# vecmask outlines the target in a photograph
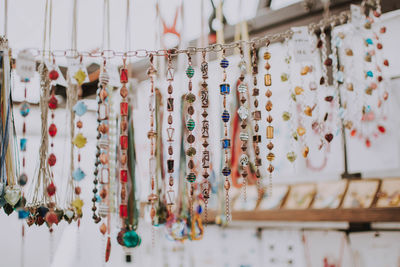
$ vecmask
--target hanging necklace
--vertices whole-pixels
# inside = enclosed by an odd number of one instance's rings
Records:
[[[243,48],[240,46],[240,58],[239,67],[240,73],[238,89],[239,96],[240,106],[237,112],[241,121],[241,131],[239,137],[242,142],[241,149],[242,153],[239,159],[239,162],[242,169],[241,170],[243,193],[244,201],[246,201],[247,195],[246,197],[247,175],[248,177],[247,167],[249,162],[249,158],[247,154],[247,144],[248,140],[247,123],[247,119],[249,115],[249,111],[247,107],[247,94],[248,90],[247,85],[245,82],[245,76],[247,72],[246,65],[244,58]]]
[[[174,176],[173,178],[174,170],[174,148],[173,150],[174,134],[175,130],[173,126],[174,99],[173,94],[173,88],[174,74],[174,70],[172,64],[172,57],[171,53],[168,53],[168,63],[167,76],[168,86],[167,90],[169,95],[167,102],[168,120],[167,118],[168,126],[167,131],[168,153],[169,157],[167,161],[168,172],[169,174],[169,179],[168,183],[169,185],[169,189],[167,193],[167,204],[170,211],[175,202],[175,197],[173,188],[174,184]]]
[[[266,158],[270,164],[267,169],[269,174],[269,184],[268,188],[270,197],[272,194],[272,173],[274,169],[273,165],[271,164],[275,157],[274,153],[271,152],[274,146],[271,140],[274,138],[274,129],[271,123],[272,123],[273,119],[271,115],[271,112],[273,105],[270,99],[272,95],[272,91],[268,88],[266,92],[267,102],[265,108],[268,113],[266,120],[268,124],[266,131],[266,137],[268,141],[267,147],[269,151]],[[270,66],[269,61],[271,57],[271,53],[268,51],[268,47],[270,43],[268,39],[266,46],[267,50],[264,55],[264,59],[266,60],[265,68],[267,72],[264,76],[264,85],[267,87],[271,87],[272,84],[271,75],[269,72]]]
[[[253,44],[252,49],[252,68],[253,86],[252,95],[254,99],[253,103],[254,109],[252,113],[252,117],[254,122],[254,126],[253,145],[255,153],[255,173],[257,178],[260,179],[261,175],[259,167],[261,166],[262,161],[260,157],[259,158],[260,152],[259,144],[261,141],[261,135],[258,134],[259,130],[259,126],[258,123],[261,119],[261,112],[258,108],[259,104],[258,95],[259,97],[259,90],[257,86],[258,62],[257,51],[255,44]],[[243,141],[248,140],[248,134],[244,133],[245,134],[241,134],[240,139]]]
[[[205,216],[205,223],[207,226],[208,220],[208,211],[207,207],[211,192],[211,186],[209,180],[208,181],[209,176],[208,169],[211,166],[209,165],[210,159],[210,153],[208,149],[209,128],[208,113],[209,99],[207,79],[208,81],[208,64],[206,60],[206,54],[204,51],[202,54],[202,60],[201,67],[202,77],[203,81],[201,85],[202,86],[201,91],[201,105],[203,109],[202,115],[203,117],[202,124],[202,128],[201,132],[203,140],[202,147],[203,145],[202,160],[202,166],[203,170],[202,174],[203,178],[203,182],[201,184],[201,189],[202,195],[204,199],[205,208],[204,212]]]
[[[155,191],[155,185],[156,165],[155,148],[157,136],[154,126],[155,126],[155,99],[154,76],[156,75],[156,71],[153,62],[154,58],[152,54],[150,56],[150,67],[147,73],[149,77],[150,81],[150,95],[149,102],[150,124],[150,129],[148,133],[148,139],[150,139],[150,151],[149,166],[150,188],[151,192],[148,197],[148,200],[151,206],[150,215],[152,223],[154,225],[154,218],[156,214],[155,205],[158,198]],[[171,148],[168,148],[168,152],[172,151],[172,145]]]
[[[196,175],[194,170],[195,166],[193,159],[196,153],[196,149],[192,146],[195,140],[195,136],[193,135],[193,131],[195,127],[195,122],[192,117],[194,113],[194,109],[193,105],[195,101],[196,97],[192,92],[192,80],[191,80],[194,75],[194,70],[192,66],[191,56],[188,52],[188,66],[186,70],[186,74],[189,80],[188,85],[188,91],[189,91],[186,95],[187,108],[187,112],[189,117],[186,122],[186,126],[188,131],[187,141],[189,145],[188,150],[187,148],[186,155],[189,157],[187,166],[189,170],[186,179],[190,184],[190,215],[193,220],[193,209],[194,195],[193,197],[194,191],[194,184],[196,180]]]
[[[220,86],[220,92],[223,97],[223,106],[224,110],[221,117],[224,124],[224,138],[222,141],[222,146],[224,153],[224,166],[222,170],[222,173],[225,178],[224,184],[225,194],[225,210],[226,222],[230,222],[230,207],[229,194],[230,184],[229,177],[231,173],[230,165],[229,152],[231,143],[229,137],[228,123],[230,118],[230,115],[227,109],[227,104],[226,106],[227,99],[227,95],[230,94],[230,85],[226,81],[227,78],[226,69],[229,65],[229,61],[225,57],[225,48],[222,51],[222,59],[220,65],[223,70],[223,82]]]

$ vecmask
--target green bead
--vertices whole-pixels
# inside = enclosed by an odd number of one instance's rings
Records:
[[[195,182],[196,178],[196,175],[193,173],[189,173],[187,177],[186,176],[187,181],[191,183]]]
[[[288,74],[284,73],[282,73],[281,76],[281,81],[284,82],[288,80]]]
[[[189,131],[193,131],[193,130],[195,127],[195,123],[193,119],[191,117],[189,120],[188,118],[187,124],[187,128]]]
[[[134,231],[132,231],[134,230],[126,232],[123,236],[123,239],[125,246],[129,248],[133,248],[139,246],[141,243],[141,239],[139,235]]]
[[[194,94],[190,93],[186,95],[186,100],[188,103],[192,103],[195,102],[196,98],[196,96]]]
[[[195,72],[193,67],[192,66],[188,66],[188,68],[186,70],[186,74],[188,78],[192,78],[194,76],[194,72]]]
[[[291,116],[291,114],[289,112],[285,111],[284,113],[283,111],[282,117],[284,121],[286,121],[290,120]]]

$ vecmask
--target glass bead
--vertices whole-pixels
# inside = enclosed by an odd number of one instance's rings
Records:
[[[120,169],[120,182],[125,183],[127,183],[128,179],[128,171],[126,169],[122,169],[121,171]]]
[[[57,161],[55,154],[51,153],[48,158],[48,163],[50,166],[54,166],[56,163],[56,159]]]
[[[261,120],[261,111],[257,110],[252,113],[253,117],[253,120],[257,121]]]
[[[366,74],[366,76],[371,77],[373,77],[373,72],[371,71],[367,71]]]
[[[168,142],[172,142],[173,141],[173,137],[175,129],[171,127],[170,127],[168,128],[167,129],[167,134],[168,138],[167,140]]]
[[[167,98],[167,111],[169,112],[173,112],[174,108],[174,98]],[[149,102],[152,103],[153,103],[153,101]],[[151,110],[153,109],[151,106]]]
[[[225,68],[224,69],[228,67],[229,65],[229,61],[225,58],[223,58],[220,63],[221,68]]]
[[[52,109],[53,110],[57,108],[58,102],[57,97],[56,99],[55,95],[52,95],[50,98],[48,103],[49,109]]]
[[[188,174],[186,178],[187,181],[191,183],[195,182],[196,180],[196,176],[195,174],[191,172],[191,173]]]
[[[373,43],[373,42],[371,38],[367,38],[365,41],[367,45],[372,45]]]
[[[222,114],[222,119],[224,123],[225,121],[225,123],[229,121],[230,117],[230,115],[228,111],[226,110],[224,110]]]
[[[194,143],[195,139],[195,136],[191,134],[189,136],[188,134],[187,141],[190,145],[191,144]]]
[[[128,81],[128,69],[124,68],[121,68],[120,73],[120,83],[127,83]]]
[[[282,82],[288,81],[288,74],[286,73],[282,73],[280,77]]]
[[[271,101],[269,99],[266,104],[265,108],[268,112],[272,110],[273,105]]]
[[[239,87],[238,85],[238,92],[241,93],[246,93],[247,91],[247,85],[243,83],[240,83]]]
[[[296,152],[291,151],[293,152],[288,152],[286,156],[287,158],[290,162],[294,162],[295,161],[297,157],[295,153]]]
[[[119,214],[121,218],[127,218],[128,216],[128,214],[127,205],[123,204],[120,204],[119,210]]]
[[[231,144],[230,143],[230,139],[224,139],[220,142],[222,142],[222,147],[223,149],[227,149],[230,148]]]
[[[20,141],[20,150],[22,151],[26,151],[27,139],[25,138],[21,138]]]
[[[190,93],[186,95],[186,100],[188,103],[192,103],[195,102],[196,98],[196,96],[192,93]]]
[[[189,65],[186,70],[186,74],[188,78],[192,78],[194,75],[195,71],[193,67]]]
[[[246,154],[242,154],[239,160],[240,165],[243,166],[247,166],[249,162],[249,159],[247,155]]]
[[[310,106],[306,106],[305,111],[304,109],[304,114],[311,117],[312,115],[313,110],[312,109]]]
[[[302,75],[306,75],[309,71],[310,73],[310,67],[308,66],[304,66],[301,70],[300,74]]]
[[[86,175],[81,168],[78,167],[78,168],[73,171],[72,176],[74,180],[78,182],[84,179]]]
[[[264,82],[265,86],[271,86],[272,83],[271,76],[270,74],[265,74],[264,77]]]
[[[193,131],[195,127],[195,123],[193,119],[191,118],[189,118],[186,124],[187,128],[189,131]]]
[[[272,150],[274,146],[272,142],[270,142],[267,144],[267,148],[270,150]]]
[[[284,121],[289,121],[291,118],[291,114],[289,112],[285,111],[284,113],[283,111],[282,118]]]
[[[329,133],[325,135],[325,139],[329,142],[331,142],[334,136],[332,135],[334,134]]]
[[[256,143],[260,143],[261,141],[261,136],[259,135],[253,135],[253,142]]]
[[[120,145],[121,149],[125,149],[124,150],[128,148],[128,137],[127,135],[123,135],[121,136],[120,137]]]
[[[85,80],[87,76],[85,72],[81,69],[79,69],[75,74],[73,77],[76,81],[79,84],[77,85],[82,85]]]
[[[379,132],[384,133],[386,132],[386,128],[384,126],[380,125],[377,126],[377,127],[379,131]]]
[[[86,137],[85,137],[80,133],[78,133],[75,137],[73,141],[73,144],[78,148],[82,148],[86,145],[87,141]]]
[[[274,153],[270,152],[271,153],[268,153],[266,158],[267,158],[268,161],[272,161],[276,158],[275,157]]]
[[[53,196],[54,195],[56,191],[56,187],[52,181],[47,187],[46,189],[47,193],[49,196]]]
[[[26,174],[24,173],[23,173],[19,176],[18,180],[18,184],[21,186],[27,185],[26,184],[28,180],[28,178]]]
[[[123,236],[124,245],[129,248],[133,248],[139,246],[141,243],[141,239],[139,235],[133,230],[131,231],[126,232]]]
[[[249,137],[248,133],[246,132],[241,132],[239,136],[240,140],[243,141],[248,141]]]
[[[23,209],[19,209],[18,212],[18,219],[24,219],[28,218],[28,217],[30,213],[28,210]]]
[[[336,75],[336,78],[339,83],[343,83],[344,81],[344,73],[342,71],[338,71]]]
[[[245,107],[244,106],[240,106],[240,107],[237,112],[238,112],[238,114],[241,120],[245,120],[247,119],[249,114],[249,110]]]
[[[107,167],[103,167],[102,169],[101,167],[100,176],[100,183],[103,184],[108,184],[109,182],[109,169]]]
[[[302,151],[302,154],[305,159],[308,155],[309,151],[309,147],[307,146],[305,146]]]
[[[186,152],[186,155],[190,157],[194,156],[196,153],[196,149],[193,147],[189,147]]]
[[[228,167],[224,167],[222,171],[222,174],[225,176],[229,176],[231,173],[231,169]]]
[[[84,102],[84,101],[81,100],[79,101],[74,105],[73,110],[74,111],[76,115],[81,116],[83,116],[87,111],[87,106]]]
[[[59,73],[55,70],[54,69],[50,71],[48,75],[50,80],[53,81],[57,80],[59,77]]]
[[[55,124],[53,123],[49,126],[49,130],[48,131],[50,136],[53,137],[57,134],[57,128]]]
[[[299,86],[296,86],[295,89],[295,94],[297,95],[301,95],[304,91],[304,89]]]
[[[22,117],[25,117],[29,115],[30,109],[30,105],[26,102],[25,102],[21,105],[20,109],[20,113]]]
[[[168,162],[167,163],[168,173],[173,173],[174,171],[174,160],[170,159],[166,161]]]
[[[274,128],[271,126],[267,126],[266,133],[267,133],[266,136],[267,134],[267,139],[273,139],[274,135]]]
[[[230,94],[230,84],[224,83],[225,84],[220,84],[220,94],[222,95],[226,95]]]
[[[126,102],[121,102],[120,105],[120,115],[123,116],[127,116],[128,114],[128,103]]]
[[[108,108],[106,104],[103,103],[99,105],[98,118],[101,120],[107,120],[108,118]]]
[[[331,58],[327,58],[324,62],[324,66],[325,65],[329,67],[330,65],[331,67],[333,62]]]
[[[267,60],[271,59],[271,53],[269,52],[265,52],[263,56],[265,60]]]
[[[306,132],[305,128],[301,127],[298,127],[297,130],[297,134],[301,136],[303,136]]]

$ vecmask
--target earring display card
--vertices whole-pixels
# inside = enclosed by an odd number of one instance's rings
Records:
[[[340,181],[336,181],[320,183],[317,184],[317,192],[313,203],[312,208],[317,209],[334,209],[339,207],[343,198],[347,185],[347,180],[342,180]]]
[[[284,205],[284,209],[305,209],[309,208],[312,202],[316,192],[316,185],[314,184],[299,184],[291,186],[291,188],[289,194],[286,201]]]
[[[395,178],[397,179],[384,179],[382,182],[379,193],[378,194],[378,198],[376,206],[381,208],[392,207],[400,207],[400,178]]]
[[[355,267],[392,267],[399,266],[400,258],[400,232],[387,232],[375,232],[353,233],[349,235],[351,247],[353,251]]]
[[[305,231],[303,235],[304,248],[307,267],[318,267],[322,266],[329,267],[354,267],[353,262],[353,257],[351,249],[347,238],[345,232],[333,231]]]
[[[262,266],[275,267],[286,267],[290,266],[295,267],[301,267],[306,266],[304,248],[302,241],[302,235],[300,231],[287,230],[262,230],[261,249],[261,258]]]
[[[369,208],[372,204],[378,189],[381,180],[375,179],[369,179],[367,180],[362,180],[350,181],[342,206],[342,208]]]
[[[251,211],[255,210],[258,202],[258,191],[256,186],[248,186],[246,190],[246,200],[245,202],[242,196],[243,192],[241,192],[235,196],[235,198],[233,202],[233,210],[236,211]]]
[[[268,197],[268,188],[264,194],[263,198],[260,203],[257,209],[262,210],[279,209],[282,204],[282,202],[286,196],[289,190],[289,186],[287,185],[273,185],[272,190],[272,195]]]

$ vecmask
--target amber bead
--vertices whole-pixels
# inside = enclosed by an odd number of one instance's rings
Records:
[[[268,123],[270,123],[274,120],[273,119],[271,115],[268,115],[267,119],[266,119]]]
[[[265,86],[271,86],[272,82],[271,79],[271,75],[269,74],[265,74],[264,77],[264,82]]]
[[[266,92],[265,96],[269,98],[272,96],[272,91],[268,89]]]
[[[76,188],[75,186],[75,193],[76,195],[80,195],[81,191],[81,189],[78,185]]]
[[[267,130],[266,131],[267,135],[267,139],[272,139],[274,135],[274,130],[273,126],[267,126]]]
[[[266,104],[265,108],[268,112],[272,110],[273,105],[271,101],[269,99]]]
[[[272,164],[269,164],[268,168],[268,172],[271,173],[274,171],[274,168]]]
[[[265,52],[263,56],[265,60],[267,60],[271,59],[271,53],[269,52]]]

